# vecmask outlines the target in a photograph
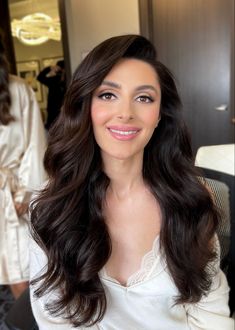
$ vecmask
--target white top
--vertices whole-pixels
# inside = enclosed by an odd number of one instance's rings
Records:
[[[228,144],[224,145],[220,145],[204,146],[199,148],[197,152],[196,157],[195,164],[200,167],[205,168],[235,176],[235,166],[234,162],[235,158],[235,144]]]
[[[33,91],[23,79],[11,75],[9,81],[9,88],[11,99],[10,113],[14,116],[15,120],[6,125],[0,124],[0,284],[10,284],[29,280],[28,231],[28,214],[18,217],[15,208],[14,203],[28,203],[34,190],[40,187],[45,180],[46,176],[43,165],[43,158],[46,146],[46,140],[44,128],[39,107]]]
[[[197,330],[201,329],[212,330],[234,330],[234,321],[229,317],[228,300],[228,294],[229,290],[225,276],[219,268],[218,261],[216,265],[216,273],[210,293],[197,304],[175,305],[173,299],[178,293],[177,289],[169,274],[165,263],[159,252],[159,242],[157,237],[152,250],[144,257],[140,271],[135,274],[129,279],[126,287],[121,285],[116,281],[109,277],[103,269],[100,273],[100,277],[106,293],[107,301],[107,309],[104,317],[102,321],[96,325],[88,328],[82,327],[76,329],[127,330]],[[30,289],[32,309],[40,330],[65,330],[74,329],[71,324],[59,317],[55,318],[49,315],[45,308],[45,303],[53,300],[56,296],[55,292],[48,294],[42,298],[38,299],[33,296],[35,288],[31,287]],[[34,241],[31,241],[31,279],[37,275],[47,263],[47,259],[43,251],[38,247]]]

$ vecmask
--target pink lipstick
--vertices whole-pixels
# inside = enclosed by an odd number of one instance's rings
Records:
[[[118,140],[125,141],[134,139],[138,134],[140,131],[140,129],[136,127],[130,126],[109,126],[107,128],[112,136],[116,139]]]

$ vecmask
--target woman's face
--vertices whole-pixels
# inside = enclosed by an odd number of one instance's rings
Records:
[[[96,141],[100,148],[103,159],[109,157],[120,159],[127,159],[138,155],[143,156],[144,149],[151,137],[158,123],[160,110],[161,92],[156,72],[151,65],[143,61],[135,59],[121,59],[113,68],[104,79],[101,85],[95,91],[92,98],[91,113],[94,134]]]

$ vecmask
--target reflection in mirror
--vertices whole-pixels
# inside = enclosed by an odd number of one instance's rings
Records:
[[[33,89],[43,115],[44,123],[46,123],[48,115],[48,104],[49,90],[48,85],[44,84],[37,79],[39,73],[47,67],[54,67],[56,63],[64,58],[61,37],[61,28],[59,15],[58,2],[57,0],[53,0],[49,1],[45,0],[38,1],[34,0],[10,0],[9,3],[11,27],[16,60],[17,73],[20,77],[24,78]]]

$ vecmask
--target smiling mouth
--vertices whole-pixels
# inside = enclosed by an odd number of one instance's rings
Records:
[[[134,139],[136,137],[140,131],[140,129],[134,128],[122,128],[120,129],[116,128],[108,127],[108,130],[113,138],[118,139],[116,140],[126,141]]]
[[[132,135],[137,133],[139,131],[137,130],[133,130],[123,131],[109,128],[110,131],[117,134],[124,135]]]

